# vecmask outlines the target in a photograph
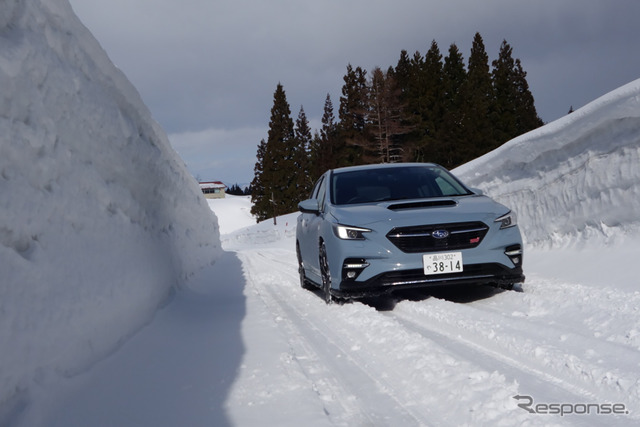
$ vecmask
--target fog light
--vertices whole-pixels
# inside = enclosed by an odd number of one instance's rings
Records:
[[[370,265],[365,259],[355,259],[352,258],[344,260],[342,268],[342,274],[343,280],[347,280],[352,281],[356,279],[360,275],[364,269]]]
[[[522,264],[522,259],[523,251],[521,246],[519,245],[512,245],[514,246],[510,246],[505,249],[505,255],[507,255],[516,267]]]

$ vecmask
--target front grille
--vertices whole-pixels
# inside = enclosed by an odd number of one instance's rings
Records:
[[[388,286],[435,283],[446,283],[454,281],[476,281],[480,282],[488,280],[490,278],[496,278],[497,275],[504,272],[502,268],[496,267],[492,264],[486,265],[480,264],[478,265],[468,265],[464,267],[464,271],[460,273],[453,273],[427,276],[422,269],[398,271],[384,273],[378,277],[379,283]]]
[[[430,252],[450,250],[457,250],[473,248],[479,245],[489,229],[487,225],[481,222],[469,222],[465,223],[458,223],[427,225],[406,227],[398,227],[393,229],[387,234],[387,238],[402,251],[408,253]],[[447,237],[441,238],[434,237],[434,232],[443,232],[449,233]]]

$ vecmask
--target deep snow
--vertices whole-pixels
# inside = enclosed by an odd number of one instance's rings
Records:
[[[640,289],[633,267],[640,254],[639,218],[640,80],[631,83],[562,119],[512,141],[497,150],[454,171],[469,185],[480,188],[518,211],[526,242],[525,269],[527,279],[522,292],[505,292],[487,288],[442,289],[400,298],[327,306],[317,294],[299,287],[294,247],[296,213],[254,225],[247,196],[206,202],[136,93],[73,14],[65,0],[5,1],[0,18],[0,82],[4,88],[0,100],[0,181],[2,220],[0,227],[0,425],[39,426],[382,425],[630,425],[640,423]],[[530,396],[543,412],[564,405],[562,410],[591,408],[591,415],[530,414],[513,396]],[[622,415],[596,415],[593,410],[619,403]]]
[[[640,422],[640,291],[620,281],[618,272],[581,282],[580,266],[592,257],[589,249],[527,248],[527,281],[522,292],[503,292],[488,288],[463,288],[464,294],[444,289],[399,300],[374,300],[326,307],[320,295],[299,288],[294,250],[295,213],[252,226],[249,197],[230,197],[208,201],[226,232],[221,237],[226,252],[217,264],[199,275],[155,319],[113,356],[57,388],[42,389],[42,403],[35,405],[26,420],[37,426],[188,425],[554,425],[629,425]],[[624,404],[625,415],[533,415],[518,407],[514,396],[530,396],[539,404]],[[607,250],[619,254],[619,246],[610,245]]]
[[[594,101],[577,111],[539,129],[521,136],[490,153],[456,169],[455,173],[467,184],[484,190],[493,197],[516,209],[520,217],[525,239],[530,244],[558,247],[571,243],[605,243],[639,231],[640,222],[640,82],[636,80]]]
[[[1,1],[0,12],[0,233],[0,425],[29,402],[37,386],[77,374],[115,350],[121,342],[150,320],[170,293],[198,270],[214,261],[221,251],[216,222],[197,185],[126,77],[114,66],[86,28],[77,20],[66,0]]]

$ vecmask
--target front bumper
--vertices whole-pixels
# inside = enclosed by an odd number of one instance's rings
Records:
[[[468,284],[491,285],[505,287],[524,282],[523,266],[523,245],[519,229],[515,227],[500,229],[500,224],[493,221],[494,214],[488,216],[481,221],[475,220],[478,214],[455,217],[456,221],[442,223],[438,222],[435,226],[413,224],[419,221],[391,221],[364,226],[373,229],[364,235],[365,239],[348,241],[335,238],[333,233],[325,239],[331,272],[333,294],[339,297],[352,298],[389,293],[397,290],[446,285]],[[425,275],[423,254],[461,252],[464,271],[454,273]],[[441,229],[450,231],[450,237],[441,239],[429,247],[429,239],[422,236]]]
[[[499,263],[467,265],[462,273],[456,273],[426,276],[422,269],[400,270],[381,273],[365,281],[356,281],[342,280],[339,289],[333,289],[332,292],[335,296],[343,298],[356,298],[381,295],[401,290],[448,285],[461,285],[470,284],[479,285],[508,286],[524,282],[525,278],[521,267],[510,269]]]

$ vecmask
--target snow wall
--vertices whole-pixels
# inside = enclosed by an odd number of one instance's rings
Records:
[[[610,243],[630,235],[637,235],[640,225],[640,80],[636,80],[596,100],[582,108],[552,123],[514,139],[488,154],[458,168],[453,172],[469,186],[478,188],[516,211],[525,240],[529,244],[545,247],[555,247],[588,242]]]
[[[92,35],[77,19],[67,0],[1,0],[0,9],[0,233],[0,425],[5,425],[27,401],[30,391],[49,380],[78,373],[117,348],[121,342],[150,320],[159,306],[198,269],[214,262],[221,251],[217,222],[195,182],[142,101],[135,88],[112,63]]]

